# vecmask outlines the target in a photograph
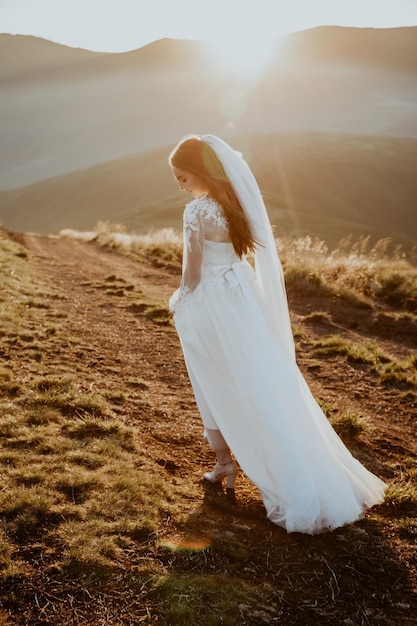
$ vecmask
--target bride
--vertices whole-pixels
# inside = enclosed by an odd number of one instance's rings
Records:
[[[190,135],[181,140],[169,156],[169,163],[180,188],[195,198],[185,206],[183,268],[181,284],[170,300],[170,307],[181,343],[189,376],[208,440],[216,455],[216,467],[203,478],[210,484],[226,480],[226,493],[233,497],[238,464],[251,481],[259,488],[269,519],[289,532],[315,534],[359,520],[364,510],[383,500],[386,485],[353,457],[333,429],[312,395],[297,365],[282,270],[270,224],[260,191],[252,173],[241,154],[213,135]],[[246,260],[247,253],[255,253],[255,270]]]

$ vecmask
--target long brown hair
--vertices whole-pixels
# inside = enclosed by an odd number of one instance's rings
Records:
[[[243,210],[221,163],[212,148],[198,137],[191,136],[184,139],[174,148],[169,157],[169,164],[193,175],[199,178],[208,189],[209,196],[218,202],[223,209],[228,225],[231,240],[236,254],[240,257],[250,252],[254,252],[257,243],[252,234],[249,222]]]

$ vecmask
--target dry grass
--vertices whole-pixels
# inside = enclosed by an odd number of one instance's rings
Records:
[[[341,437],[350,439],[359,437],[363,435],[369,435],[372,431],[372,427],[369,418],[351,411],[346,411],[330,417],[330,422],[335,430]]]
[[[263,594],[261,589],[253,590],[249,584],[243,584],[239,578],[218,573],[208,579],[205,575],[175,576],[163,576],[156,582],[155,590],[161,599],[167,606],[164,616],[164,623],[185,626],[196,623],[212,626],[220,624],[231,626],[241,623],[247,618],[254,619],[259,624],[269,624],[271,619],[276,619],[278,605],[270,599],[270,592],[266,585]],[[261,601],[265,606],[259,607]]]
[[[182,235],[172,228],[165,228],[157,231],[151,230],[148,234],[140,235],[129,233],[124,225],[105,222],[98,222],[94,231],[85,233],[69,229],[60,231],[60,237],[72,238],[87,241],[95,241],[105,247],[141,258],[149,259],[159,266],[179,266],[181,262],[182,250]]]
[[[370,237],[362,237],[355,241],[350,237],[343,239],[332,252],[323,241],[306,236],[301,238],[277,238],[277,248],[285,270],[286,283],[290,287],[317,294],[321,293],[338,297],[359,307],[371,310],[376,302],[382,301],[415,314],[417,307],[417,252],[414,248],[407,255],[399,245],[394,247],[388,237],[372,243]],[[91,233],[86,233],[70,230],[62,230],[60,236],[84,240],[94,240],[104,246],[126,253],[148,258],[158,265],[179,267],[181,263],[182,249],[182,235],[170,227],[144,235],[128,234],[124,226],[107,222],[99,222]]]
[[[110,554],[117,561],[123,558],[123,548],[127,549],[131,541],[132,533],[149,532],[157,527],[160,509],[175,511],[169,501],[178,501],[177,487],[157,478],[155,469],[141,451],[139,435],[114,416],[110,405],[97,416],[95,402],[88,409],[83,399],[80,408],[74,405],[73,386],[67,388],[67,403],[61,386],[59,403],[34,404],[23,397],[18,405],[3,402],[1,406],[0,433],[2,448],[0,459],[4,486],[0,496],[0,509],[6,535],[19,544],[35,537],[41,537],[47,532],[50,539],[59,546],[55,555],[56,563],[62,562],[69,568],[88,566],[108,565]],[[3,543],[2,553],[5,566],[11,548],[7,543]],[[32,387],[36,397],[40,384],[38,379]],[[7,565],[2,573],[8,577]],[[103,397],[101,407],[106,405]]]
[[[344,338],[339,335],[326,335],[312,342],[312,351],[316,356],[325,357],[330,357],[336,355],[342,355],[352,362],[376,365],[382,363],[390,362],[391,358],[386,353],[382,351],[376,343],[369,341],[365,341],[357,342]]]
[[[375,430],[370,417],[350,410],[345,410],[340,408],[337,403],[319,399],[318,401],[321,408],[328,418],[332,426],[341,438],[346,441],[347,445],[351,445],[353,440],[359,441],[373,435]]]
[[[417,470],[413,459],[408,460],[404,458],[404,463],[400,477],[389,485],[386,496],[386,505],[391,515],[395,518],[400,537],[414,544],[417,536],[417,517],[416,513],[417,507]]]
[[[134,538],[149,536],[158,526],[161,513],[182,517],[176,503],[181,502],[181,488],[174,479],[167,481],[162,469],[155,468],[141,449],[140,434],[117,418],[114,408],[127,401],[126,392],[101,384],[80,361],[76,368],[62,360],[58,373],[40,373],[39,365],[32,369],[30,364],[37,361],[34,351],[29,352],[38,339],[42,339],[40,349],[43,355],[77,341],[66,335],[59,325],[64,316],[53,310],[51,304],[56,296],[37,276],[24,248],[0,234],[0,260],[5,273],[0,324],[2,343],[16,349],[22,344],[21,358],[28,361],[28,368],[16,369],[13,362],[1,360],[0,369],[0,463],[2,482],[0,497],[0,558],[3,580],[14,579],[21,558],[19,554],[23,545],[48,538],[50,565],[76,572],[112,568],[125,560]],[[165,314],[154,302],[142,302],[147,312],[159,324]],[[133,397],[148,387],[146,381],[139,377],[130,379]],[[118,277],[109,277],[104,288],[114,291],[120,284]],[[140,306],[135,296],[131,306]],[[88,350],[88,346],[80,347],[80,354]],[[130,286],[122,285],[128,292]]]
[[[378,375],[380,381],[384,384],[411,390],[417,387],[417,377],[413,357],[403,360],[397,358],[388,353],[374,341],[358,339],[354,341],[339,335],[324,335],[318,339],[313,339],[304,333],[303,338],[304,345],[308,345],[313,355],[322,358],[329,358],[342,355],[350,364],[361,364],[368,367],[371,371]],[[311,316],[307,319],[317,319]]]
[[[408,258],[399,245],[391,251],[391,241],[383,238],[371,245],[370,237],[361,238],[355,242],[348,238],[341,241],[336,249],[330,251],[324,242],[307,236],[299,239],[277,239],[277,247],[284,266],[287,284],[295,286],[313,293],[319,291],[339,297],[360,307],[371,308],[376,301],[385,301],[398,307],[413,311],[417,309],[417,267],[413,264],[415,260],[415,252],[409,253]]]

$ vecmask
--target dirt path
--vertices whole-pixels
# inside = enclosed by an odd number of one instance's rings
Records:
[[[101,371],[106,382],[113,385],[115,390],[124,391],[130,378],[139,378],[146,382],[145,396],[147,405],[144,409],[128,402],[123,405],[123,418],[140,430],[140,437],[149,455],[157,462],[166,459],[185,471],[193,473],[198,481],[206,464],[208,451],[202,447],[202,428],[188,380],[177,335],[173,327],[157,325],[142,313],[134,303],[144,295],[149,298],[161,300],[165,304],[179,282],[179,276],[154,267],[149,263],[140,263],[106,250],[92,243],[30,235],[25,235],[22,242],[31,252],[38,268],[44,276],[46,281],[59,289],[62,299],[53,305],[68,314],[64,321],[66,334],[77,340],[77,345],[68,349],[67,360],[82,358],[92,373],[91,380],[97,380]],[[85,380],[85,387],[89,388],[92,382]]]
[[[90,368],[103,369],[118,389],[122,388],[129,377],[140,377],[148,383],[146,395],[152,410],[152,421],[149,414],[138,414],[133,406],[125,406],[127,420],[142,428],[148,450],[156,459],[170,457],[176,464],[199,477],[209,456],[201,440],[201,422],[194,403],[177,336],[173,328],[155,324],[133,306],[134,294],[144,293],[148,298],[156,298],[165,303],[179,282],[179,276],[146,262],[142,263],[104,249],[93,243],[24,234],[22,243],[32,252],[35,262],[47,281],[59,289],[63,298],[59,304],[67,314],[67,332],[89,349],[82,357],[68,354],[68,358],[86,358]],[[370,461],[381,474],[383,459],[400,451],[408,455],[415,455],[416,411],[412,403],[399,401],[398,393],[381,385],[362,368],[351,365],[341,358],[313,359],[309,351],[301,346],[298,351],[298,362],[315,395],[329,403],[336,402],[341,408],[370,416],[376,431],[372,444],[375,454]],[[290,306],[296,326],[312,308],[311,301],[296,299],[292,302],[290,293]],[[326,332],[335,332],[334,328],[326,329],[321,321],[308,325],[308,330],[319,336]],[[349,337],[355,334],[352,330],[339,325],[336,331]],[[391,351],[395,350],[395,340],[388,336]],[[404,346],[398,343],[398,353],[404,352]]]

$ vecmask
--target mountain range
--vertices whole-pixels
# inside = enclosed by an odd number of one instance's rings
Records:
[[[322,27],[295,33],[278,40],[269,62],[255,79],[232,75],[210,58],[202,42],[162,39],[132,52],[113,54],[74,49],[33,37],[0,35],[0,90],[0,218],[6,227],[22,231],[55,232],[63,227],[86,228],[99,219],[121,222],[138,231],[179,222],[184,200],[176,190],[165,162],[168,152],[181,136],[190,132],[218,134],[241,148],[258,178],[273,220],[292,233],[310,232],[334,240],[348,231],[385,236],[392,233],[403,244],[417,241],[415,227],[417,144],[417,28],[373,29]]]

